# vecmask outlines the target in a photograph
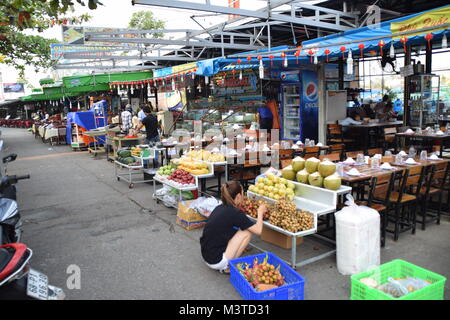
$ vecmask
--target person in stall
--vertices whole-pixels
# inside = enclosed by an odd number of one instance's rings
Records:
[[[150,107],[146,106],[143,109],[145,116],[144,118],[138,126],[134,131],[137,133],[142,128],[145,126],[146,135],[145,144],[149,144],[151,142],[159,142],[160,138],[158,130],[158,122],[157,118],[153,113],[152,115]]]
[[[376,116],[377,119],[380,119],[385,111],[386,105],[390,102],[389,97],[388,95],[384,95],[381,102],[377,103],[374,109]]]
[[[132,128],[132,109],[130,104],[127,104],[125,108],[123,110],[121,114],[122,131],[126,133],[127,135],[128,131]]]
[[[204,228],[200,241],[202,258],[208,267],[221,273],[229,274],[229,261],[236,258],[240,257],[247,247],[253,234],[260,235],[263,227],[263,217],[267,209],[265,205],[261,205],[258,209],[257,214],[257,222],[255,223],[248,218],[245,213],[239,209],[243,202],[244,198],[244,190],[239,181],[229,181],[221,186],[221,196],[222,204],[216,207],[210,215],[207,223]]]
[[[392,118],[396,118],[397,117],[397,113],[394,110],[393,104],[392,102],[388,102],[385,106],[382,113],[378,113],[377,116],[378,119],[380,119],[380,121],[387,121]]]

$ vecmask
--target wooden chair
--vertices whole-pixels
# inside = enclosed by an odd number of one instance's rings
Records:
[[[353,139],[348,139],[344,138],[344,135],[342,130],[342,126],[337,124],[327,124],[327,144],[330,145],[338,143],[339,144],[344,143],[348,143],[350,144],[355,142],[355,140]]]
[[[337,162],[341,160],[341,154],[339,153],[332,153],[328,154],[322,155],[319,156],[319,160],[324,161],[322,160],[327,159],[332,162]]]
[[[284,168],[282,166],[282,161],[287,160],[293,161],[292,160],[294,157],[294,150],[292,149],[280,149],[278,150],[279,162],[280,168]]]
[[[397,128],[395,127],[391,127],[389,128],[385,128],[383,129],[384,133],[384,136],[382,140],[380,141],[383,147],[383,149],[395,148],[395,135],[397,132]]]
[[[381,246],[384,247],[386,239],[387,216],[386,211],[389,206],[389,195],[392,188],[393,180],[393,173],[388,173],[373,177],[372,178],[369,185],[369,189],[367,201],[357,201],[356,203],[359,205],[364,205],[376,210],[380,213],[381,219],[381,225],[380,223],[381,231],[381,236],[380,238],[381,242]]]
[[[303,155],[303,157],[306,161],[306,159],[314,157],[318,158],[320,153],[320,147],[306,147],[304,150]]]
[[[286,159],[284,160],[280,160],[280,168],[282,169],[288,166],[292,163],[292,159]]]
[[[421,229],[425,231],[426,224],[434,221],[438,224],[440,224],[440,219],[442,207],[443,195],[450,171],[450,165],[446,162],[442,162],[433,165],[429,170],[426,181],[420,192],[420,199],[421,207],[420,216]],[[438,200],[436,204],[437,208],[432,208],[428,206],[436,196]]]
[[[244,164],[233,164],[229,166],[230,174],[229,172],[229,177],[235,180],[239,180],[246,190],[249,182],[254,182],[259,173],[261,165],[258,158],[258,152],[245,152],[245,160]]]
[[[394,223],[394,230],[385,229],[386,231],[394,234],[394,241],[397,241],[400,233],[410,230],[415,234],[416,222],[416,209],[420,191],[421,190],[425,171],[423,166],[416,166],[403,170],[399,175],[398,173],[399,181],[398,188],[390,193],[389,200],[390,207],[388,212],[393,211],[394,215],[388,215],[388,222],[391,221]]]
[[[330,145],[329,153],[340,153],[340,157],[342,158],[344,154],[345,150],[345,144],[332,144],[334,145]]]
[[[364,154],[364,151],[360,150],[362,151],[356,151],[346,152],[346,158],[352,157],[350,158],[356,158],[358,154]]]
[[[367,151],[367,155],[372,156],[374,156],[376,154],[383,154],[383,149],[381,148],[375,148],[371,149],[368,149]]]

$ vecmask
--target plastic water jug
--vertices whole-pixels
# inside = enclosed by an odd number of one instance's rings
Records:
[[[347,195],[348,200],[345,207],[340,211],[335,213],[336,223],[336,246],[337,268],[340,273],[346,275],[350,275],[362,272],[372,267],[380,265],[380,216],[377,211],[369,207],[355,205],[352,195]]]

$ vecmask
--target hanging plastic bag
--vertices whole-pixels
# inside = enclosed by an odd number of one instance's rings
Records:
[[[348,275],[359,273],[373,267],[379,266],[380,262],[380,218],[379,213],[375,210],[366,206],[358,206],[352,197],[349,193],[346,197],[345,207],[341,210],[335,213],[336,223],[336,248],[337,266],[338,270],[341,274]]]
[[[212,197],[200,197],[190,203],[189,208],[191,208],[195,210],[205,217],[209,217],[210,213],[219,205],[222,203],[216,199]]]
[[[170,193],[170,192],[174,189],[166,185],[163,186],[163,187],[155,191],[155,195],[160,197],[166,195]]]

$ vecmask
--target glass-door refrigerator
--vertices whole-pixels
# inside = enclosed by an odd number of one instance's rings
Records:
[[[286,82],[281,85],[281,115],[282,119],[281,130],[281,139],[288,139],[296,141],[300,140],[304,142],[305,138],[318,142],[318,80],[316,72],[308,70],[301,70],[300,82]]]
[[[286,83],[281,85],[281,92],[282,96],[281,101],[281,115],[282,119],[281,124],[281,135],[280,135],[282,139],[288,139],[296,141],[301,139],[301,129],[300,125],[301,107],[300,103],[301,91],[301,83]]]

